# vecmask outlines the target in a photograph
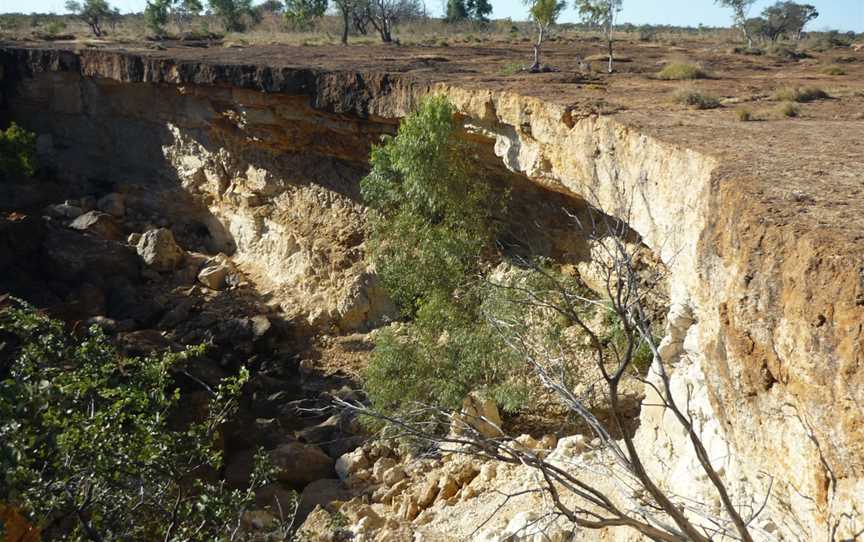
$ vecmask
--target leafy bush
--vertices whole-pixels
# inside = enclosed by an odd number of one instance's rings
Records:
[[[479,390],[495,397],[505,408],[516,408],[519,403],[518,386],[510,382],[515,360],[482,317],[483,287],[476,279],[491,251],[507,195],[496,191],[471,164],[471,148],[456,138],[455,108],[443,97],[429,99],[403,121],[395,137],[374,148],[371,155],[372,171],[361,183],[362,196],[372,209],[370,220],[370,252],[383,284],[404,314],[414,320],[398,329],[385,330],[379,335],[365,379],[366,389],[375,407],[388,412],[405,411],[414,401],[450,408],[456,408],[470,391]]]
[[[785,87],[776,90],[772,96],[774,100],[804,103],[822,99],[826,99],[830,96],[823,90],[816,87]]]
[[[32,177],[37,167],[36,160],[36,135],[20,127],[13,122],[6,131],[0,130],[0,178],[11,179],[15,177]]]
[[[260,460],[248,491],[230,491],[212,476],[221,466],[221,451],[215,446],[219,429],[237,407],[238,393],[247,376],[245,372],[224,382],[214,391],[205,420],[180,428],[172,427],[172,415],[180,406],[180,394],[172,382],[171,368],[195,357],[201,348],[144,358],[122,358],[95,326],[80,340],[67,335],[60,324],[21,304],[0,310],[0,500],[25,514],[27,521],[42,531],[44,539],[121,541],[126,540],[228,540],[246,506],[254,502],[254,489],[267,480],[269,468]]]
[[[674,94],[673,98],[675,102],[695,109],[712,109],[720,107],[720,102],[718,98],[692,89],[681,89]]]
[[[698,66],[693,64],[676,62],[666,65],[657,75],[658,79],[669,80],[690,80],[707,78],[707,74],[703,69]]]

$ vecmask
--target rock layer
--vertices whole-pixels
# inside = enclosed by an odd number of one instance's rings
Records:
[[[862,323],[864,319],[864,260],[859,247],[864,235],[858,223],[838,224],[830,191],[816,192],[780,166],[780,159],[759,145],[760,127],[734,128],[740,146],[711,148],[678,135],[669,119],[631,114],[578,116],[566,105],[500,91],[466,88],[399,75],[173,59],[165,54],[2,47],[5,113],[51,139],[52,158],[83,181],[125,173],[121,181],[149,187],[141,198],[205,229],[211,248],[230,253],[265,290],[277,292],[313,325],[352,328],[377,325],[393,313],[362,258],[363,209],[356,192],[370,145],[428,92],[445,92],[464,114],[465,137],[478,143],[478,159],[500,173],[502,165],[550,191],[580,198],[627,222],[670,270],[672,311],[666,342],[675,353],[674,388],[689,396],[713,459],[741,501],[759,503],[771,479],[771,491],[760,534],[808,541],[850,538],[862,529],[864,482],[864,369],[862,365]],[[711,492],[694,478],[694,463],[682,435],[674,431],[664,411],[646,407],[637,437],[667,486],[704,500]],[[813,143],[827,161],[839,153],[828,143]],[[848,166],[833,170],[831,180],[845,187]],[[790,137],[816,138],[802,127],[788,127]],[[705,126],[695,134],[707,137],[715,128]]]

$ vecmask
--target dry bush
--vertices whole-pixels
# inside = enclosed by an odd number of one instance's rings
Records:
[[[699,65],[681,62],[674,62],[665,66],[661,71],[657,73],[657,78],[664,80],[691,80],[707,78],[707,74]]]
[[[756,118],[753,113],[749,108],[740,108],[735,111],[736,117],[738,121],[743,122],[748,122],[756,120]]]
[[[776,90],[771,97],[775,100],[782,101],[804,103],[822,99],[826,99],[830,97],[823,89],[816,87],[784,87]]]
[[[700,110],[707,109],[714,109],[720,107],[720,100],[716,97],[702,92],[695,89],[689,89],[685,88],[675,92],[672,99],[677,103],[691,108]]]
[[[846,70],[842,67],[837,65],[830,65],[823,67],[820,71],[822,74],[832,76],[842,76],[847,74]]]
[[[799,116],[800,112],[800,107],[796,103],[789,101],[785,101],[774,108],[773,112],[777,117],[782,118],[794,118]]]

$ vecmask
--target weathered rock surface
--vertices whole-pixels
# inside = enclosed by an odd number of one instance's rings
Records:
[[[141,237],[136,247],[137,252],[146,265],[157,271],[172,271],[178,268],[183,260],[185,253],[176,242],[172,232],[164,227],[145,232]]]
[[[108,240],[117,241],[123,240],[125,236],[121,225],[109,214],[96,211],[89,211],[79,216],[70,223],[70,228],[94,235]]]

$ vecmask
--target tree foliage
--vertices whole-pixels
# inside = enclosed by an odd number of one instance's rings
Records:
[[[296,28],[304,30],[310,28],[313,22],[321,17],[325,14],[328,4],[327,0],[286,0],[285,9],[285,14],[286,20]]]
[[[254,490],[269,476],[267,464],[260,460],[249,491],[230,491],[214,475],[221,466],[221,452],[216,445],[219,427],[236,411],[239,391],[247,376],[244,370],[238,377],[228,379],[213,391],[204,420],[178,427],[173,417],[180,405],[180,395],[171,370],[197,356],[201,348],[143,358],[123,358],[95,326],[80,340],[65,334],[61,323],[49,319],[22,304],[0,311],[0,500],[20,511],[48,539],[104,541],[147,540],[238,540],[238,517],[254,500]]]
[[[366,379],[367,390],[374,403],[385,410],[396,410],[415,400],[455,408],[468,392],[481,388],[511,408],[518,403],[516,387],[509,384],[513,361],[480,316],[484,300],[483,284],[476,279],[492,250],[506,195],[496,191],[472,166],[470,148],[456,138],[455,108],[445,98],[431,98],[405,119],[396,134],[371,152],[372,171],[361,183],[362,196],[372,209],[369,244],[373,261],[384,285],[405,316],[413,318],[413,323],[380,333]]]
[[[484,23],[489,21],[489,16],[492,12],[492,4],[487,0],[448,0],[446,8],[445,19],[448,22],[470,21],[476,23]]]
[[[221,19],[224,27],[227,32],[241,32],[245,30],[246,26],[245,19],[257,20],[258,14],[252,7],[252,0],[209,0],[209,4],[210,8],[215,15]]]
[[[733,19],[734,25],[740,29],[744,35],[748,43],[748,47],[752,48],[752,36],[746,23],[748,11],[756,0],[715,0],[716,4],[733,10]]]
[[[36,160],[36,135],[22,128],[15,123],[11,123],[5,131],[0,130],[0,179],[10,179],[20,177],[32,177],[37,167]]]
[[[75,0],[68,0],[65,5],[66,9],[89,26],[92,32],[95,36],[100,37],[104,34],[103,24],[115,18],[120,14],[117,10],[111,8],[106,0],[86,0],[82,3]]]
[[[748,19],[746,24],[752,35],[770,41],[776,41],[783,36],[796,40],[800,39],[806,25],[820,15],[814,5],[803,4],[787,1],[774,3],[775,4],[764,9],[760,17]]]
[[[534,60],[532,66],[528,69],[531,71],[537,71],[541,70],[540,55],[543,41],[551,26],[555,24],[558,18],[568,4],[563,0],[525,0],[529,8],[529,13],[538,30],[536,43],[534,45]]]
[[[613,72],[614,53],[613,50],[613,34],[616,14],[621,11],[623,0],[575,0],[575,5],[583,21],[589,25],[601,28],[607,43],[608,55],[608,74]]]
[[[162,37],[165,33],[165,26],[172,19],[179,29],[181,30],[191,22],[192,17],[201,13],[203,6],[200,0],[148,0],[144,13],[145,23],[150,30],[157,36]]]

